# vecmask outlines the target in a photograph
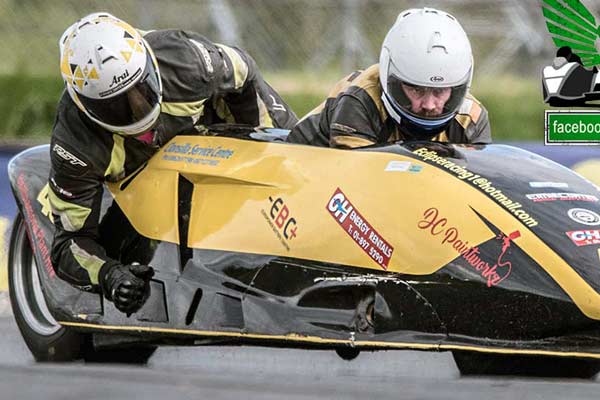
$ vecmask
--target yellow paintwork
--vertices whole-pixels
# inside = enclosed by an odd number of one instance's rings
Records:
[[[179,243],[177,204],[178,182],[178,175],[176,171],[147,169],[143,173],[145,178],[133,180],[124,191],[119,191],[120,183],[107,183],[117,202],[135,229],[147,237],[175,243]],[[127,179],[120,184],[127,183]]]
[[[590,159],[580,162],[576,164],[571,167],[573,170],[592,182],[597,185],[600,185],[600,159],[596,158],[594,159]]]
[[[326,209],[330,199],[339,186],[356,208],[381,236],[393,246],[394,250],[388,270],[414,274],[431,274],[458,256],[456,251],[416,226],[427,208],[435,206],[448,216],[457,215],[455,222],[460,224],[462,237],[475,245],[491,239],[494,235],[469,208],[464,183],[447,178],[447,174],[421,162],[397,155],[314,148],[301,146],[253,142],[217,137],[177,137],[165,146],[125,191],[121,192],[110,186],[117,200],[138,231],[150,238],[175,242],[176,226],[175,202],[177,171],[195,184],[188,241],[190,247],[295,257],[376,269],[382,269],[346,233]],[[271,207],[270,196],[274,199],[281,197],[297,222],[297,237],[287,242],[290,249],[284,247],[261,211],[268,213]],[[186,146],[191,149],[195,146],[233,151],[231,158],[189,157],[219,162],[216,166],[163,159],[172,145]],[[424,167],[420,173],[400,172],[383,172],[389,162],[405,160]],[[455,201],[449,202],[444,193],[452,193]],[[488,203],[487,198],[481,194],[480,202]],[[439,198],[432,198],[430,193],[440,193]]]
[[[417,226],[427,208],[435,207],[447,221],[446,227],[456,227],[461,239],[472,247],[491,239],[495,236],[472,210],[477,211],[507,235],[517,230],[522,234],[513,241],[545,269],[589,318],[600,319],[600,296],[565,261],[546,245],[512,214],[485,194],[459,179],[452,178],[443,170],[418,160],[394,154],[327,149],[296,145],[253,142],[220,137],[182,136],[173,139],[148,164],[147,168],[122,192],[113,184],[110,189],[136,229],[146,237],[178,243],[177,224],[177,180],[180,173],[194,184],[188,245],[197,248],[286,256],[381,270],[381,266],[371,259],[350,237],[327,210],[327,206],[336,189],[340,188],[365,220],[394,248],[387,271],[428,276],[460,255],[449,243],[443,243],[443,235],[435,236]],[[273,200],[280,198],[296,222],[296,237],[285,241],[268,217],[272,204],[269,197]],[[423,168],[420,172],[384,171],[391,161],[399,162],[408,161]],[[194,148],[220,150],[223,157],[193,155]],[[173,162],[174,155],[184,157]]]

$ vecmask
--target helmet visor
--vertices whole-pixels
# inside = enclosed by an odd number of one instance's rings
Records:
[[[140,121],[149,115],[155,107],[159,104],[161,95],[160,90],[159,77],[150,54],[148,53],[145,67],[141,74],[141,76],[135,84],[124,92],[116,96],[99,99],[91,98],[78,94],[78,97],[85,108],[93,117],[109,125],[125,127]]]
[[[433,87],[419,86],[405,82],[393,75],[388,78],[388,93],[395,106],[406,113],[420,119],[435,121],[445,119],[457,112],[460,107],[467,92],[467,84],[451,87]]]

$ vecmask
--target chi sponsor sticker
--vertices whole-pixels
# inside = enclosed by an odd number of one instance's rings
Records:
[[[373,227],[356,208],[339,188],[338,188],[328,202],[326,209],[356,244],[372,259],[386,271],[394,249]]]
[[[600,200],[595,196],[586,194],[572,193],[536,193],[532,194],[527,194],[526,197],[530,200],[534,202],[540,202],[563,201],[572,201],[593,202],[597,202]]]
[[[565,233],[575,245],[579,247],[583,246],[600,244],[600,230],[579,230],[575,231],[570,231]]]
[[[600,215],[593,211],[581,208],[573,208],[568,211],[568,216],[574,221],[586,225],[591,226],[595,226],[600,225]]]

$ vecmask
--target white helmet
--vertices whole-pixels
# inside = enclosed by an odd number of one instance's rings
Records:
[[[471,84],[473,69],[473,58],[469,40],[464,30],[455,18],[445,12],[429,8],[406,10],[399,15],[394,25],[388,33],[383,43],[380,58],[380,80],[382,87],[382,100],[389,114],[409,136],[418,139],[429,139],[445,129],[457,113]],[[415,112],[406,93],[407,88],[418,89],[423,93],[428,90],[439,93],[447,88],[451,90],[441,112],[428,116]]]
[[[151,50],[138,31],[123,21],[107,13],[94,13],[83,18],[72,25],[64,32],[60,40],[60,67],[62,76],[69,94],[77,106],[92,120],[107,130],[124,135],[136,135],[141,134],[153,127],[159,116],[162,97],[162,87],[157,63]]]

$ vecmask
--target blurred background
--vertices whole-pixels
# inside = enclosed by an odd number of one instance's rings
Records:
[[[58,40],[64,29],[80,17],[95,11],[108,11],[140,29],[179,28],[197,31],[214,41],[244,48],[255,58],[267,79],[283,96],[300,117],[321,102],[334,83],[353,70],[365,68],[378,61],[380,45],[399,12],[407,8],[429,6],[444,10],[456,16],[471,38],[475,59],[475,77],[472,91],[489,110],[495,140],[543,140],[543,108],[540,74],[543,66],[551,63],[555,49],[545,25],[539,0],[436,0],[422,1],[376,0],[182,0],[167,2],[160,0],[78,0],[74,1],[18,0],[0,0],[0,142],[25,143],[47,142],[53,121],[56,103],[63,88],[58,68]],[[600,2],[584,0],[584,5],[600,16]]]

